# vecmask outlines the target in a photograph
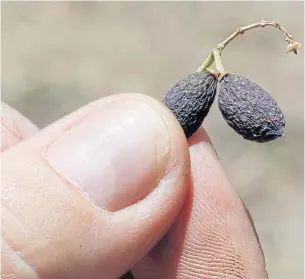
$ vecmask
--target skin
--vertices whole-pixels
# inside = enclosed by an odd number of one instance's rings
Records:
[[[40,131],[31,122],[7,105],[2,106],[2,148],[3,176],[1,188],[2,215],[2,248],[1,252],[2,264],[1,278],[76,278],[118,278],[131,268],[136,279],[152,278],[231,278],[267,278],[263,254],[250,218],[243,204],[227,178],[206,132],[201,128],[187,141],[179,124],[168,109],[158,101],[142,94],[117,94],[94,102],[61,119]],[[83,160],[86,154],[90,155],[90,160]]]

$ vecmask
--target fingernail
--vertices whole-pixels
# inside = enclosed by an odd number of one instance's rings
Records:
[[[46,151],[46,159],[55,170],[74,185],[98,207],[111,211],[115,211],[126,207],[144,198],[156,187],[159,176],[166,170],[170,145],[170,136],[166,125],[156,111],[148,105],[138,100],[119,101],[121,102],[114,102],[102,108],[97,109],[89,115],[80,123],[54,141]]]

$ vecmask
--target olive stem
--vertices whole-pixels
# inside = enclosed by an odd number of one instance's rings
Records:
[[[224,74],[225,72],[224,66],[223,66],[221,57],[221,53],[217,48],[213,50],[213,54],[215,62],[216,69],[220,74]]]
[[[202,64],[198,69],[197,72],[202,72],[204,71],[213,64],[214,61],[213,52],[211,52],[204,62]]]
[[[220,56],[222,52],[229,43],[237,37],[252,29],[268,26],[272,26],[280,30],[282,33],[284,37],[286,42],[288,43],[287,48],[287,53],[292,52],[296,53],[297,55],[297,49],[301,48],[301,44],[293,40],[293,36],[287,32],[287,30],[280,24],[276,21],[270,21],[262,20],[262,21],[251,24],[246,26],[240,27],[234,32],[225,40],[221,43],[217,45],[217,48],[212,51],[208,56],[206,59],[198,69],[197,72],[202,72],[204,71],[213,64],[214,60],[216,60],[215,54],[215,50],[217,50],[218,62],[219,69],[216,70],[220,71],[223,67]]]

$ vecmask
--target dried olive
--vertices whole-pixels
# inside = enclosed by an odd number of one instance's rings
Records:
[[[219,83],[219,98],[218,103],[222,115],[228,124],[232,128],[245,139],[258,142],[268,142],[284,135],[285,122],[283,114],[281,110],[272,96],[258,85],[257,84],[242,76],[228,73],[222,77]]]
[[[199,72],[191,74],[177,82],[168,92],[162,102],[170,109],[177,119],[182,127],[187,138],[193,135],[201,125],[208,113],[215,98],[218,79],[212,72],[207,71],[205,72]]]

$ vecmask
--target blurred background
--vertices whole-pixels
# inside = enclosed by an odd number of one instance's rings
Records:
[[[304,46],[304,2],[6,2],[2,3],[2,99],[25,115],[41,128],[85,104],[101,97],[121,92],[137,92],[150,95],[161,101],[169,88],[181,78],[196,70],[212,49],[238,27],[262,20],[277,20]],[[287,123],[286,137],[267,144],[258,144],[244,140],[231,129],[222,118],[216,102],[204,124],[216,148],[225,171],[251,213],[266,257],[267,267],[271,279],[303,278],[304,218],[303,214],[304,130],[304,53],[302,48],[298,55],[286,54],[286,44],[280,32],[270,26],[260,30],[253,30],[232,42],[224,51],[223,60],[226,69],[245,76],[262,86],[277,100],[285,115]]]

